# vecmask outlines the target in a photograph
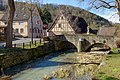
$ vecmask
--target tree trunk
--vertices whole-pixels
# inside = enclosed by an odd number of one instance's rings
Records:
[[[13,21],[15,9],[14,0],[8,0],[8,9],[9,7],[8,18],[7,26],[6,35],[6,47],[8,48],[12,48],[12,44],[13,34]]]
[[[120,7],[118,10],[119,22],[120,20]]]
[[[30,11],[31,15],[30,13],[31,17],[31,42],[33,45],[33,11],[32,10]]]
[[[119,22],[120,20],[120,0],[115,0],[116,7],[118,12],[119,18]]]

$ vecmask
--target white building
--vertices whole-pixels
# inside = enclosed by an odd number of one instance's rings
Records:
[[[13,28],[13,34],[14,32],[15,36],[26,37],[31,37],[32,32],[30,31],[32,31],[31,26],[31,14],[29,10],[30,8],[30,4],[19,2],[15,2],[15,6],[16,10],[14,15]],[[31,6],[33,7],[32,11],[33,10],[32,12],[33,16],[32,14],[33,26],[33,36],[34,38],[38,37],[42,37],[43,28],[41,27],[43,27],[43,23],[42,21],[39,13],[35,6]],[[7,11],[0,20],[0,25],[7,25],[7,21],[8,13]]]

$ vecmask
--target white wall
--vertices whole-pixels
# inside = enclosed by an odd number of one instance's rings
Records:
[[[27,21],[13,21],[13,26],[14,32],[16,36],[20,36],[27,37],[28,35],[28,28],[27,30],[28,26],[27,28],[28,24],[27,26]],[[20,29],[23,29],[23,32],[21,34]],[[18,29],[18,33],[17,34],[16,29]]]
[[[70,34],[74,34],[74,31],[66,19],[62,14],[57,23],[52,30],[53,33],[57,35],[66,34],[64,33]],[[61,27],[59,27],[59,24],[61,24]]]
[[[33,30],[37,29],[37,33],[36,34],[34,30],[33,36],[34,37],[38,37],[42,36],[42,33],[38,33],[40,32],[41,29],[43,33],[43,22],[41,20],[40,16],[36,15],[33,17],[33,29],[35,29]],[[30,32],[31,26],[31,19],[29,19],[28,22],[28,37],[31,37],[31,30]],[[39,29],[39,32],[38,31]]]

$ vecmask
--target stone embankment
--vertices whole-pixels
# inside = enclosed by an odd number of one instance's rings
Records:
[[[0,65],[1,64],[0,66],[4,67],[2,68],[7,68],[13,66],[17,64],[23,63],[31,60],[36,59],[42,56],[46,55],[51,52],[54,52],[55,51],[55,47],[53,42],[50,42],[46,43],[42,46],[38,46],[37,48],[27,49],[22,50],[24,49],[8,49],[5,51],[6,50],[2,51],[1,49],[0,54],[3,54],[3,59],[1,59],[0,63],[1,61]]]

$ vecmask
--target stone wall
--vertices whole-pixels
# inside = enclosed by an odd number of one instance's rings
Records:
[[[41,57],[46,55],[51,52],[54,52],[55,51],[55,47],[53,42],[50,42],[46,43],[42,46],[38,46],[37,48],[29,49],[30,50],[24,49],[26,50],[20,49],[15,49],[7,50],[7,52],[2,52],[1,50],[0,54],[4,54],[4,58],[2,63],[0,63],[2,67],[3,66],[5,68],[16,65],[17,64],[18,64],[28,61]]]
[[[77,49],[75,45],[74,47],[74,44],[70,42],[66,41],[62,41],[56,40],[55,42],[54,40],[55,46],[56,51],[61,50],[76,49]]]
[[[111,48],[112,50],[112,48],[116,48],[117,46],[116,45],[116,41],[119,40],[120,40],[120,38],[112,36],[111,37],[107,36],[99,36],[91,34],[87,35],[88,34],[80,34],[70,35],[67,34],[63,35],[59,35],[52,37],[49,38],[52,40],[67,41],[71,43],[77,48],[78,52],[83,51],[87,50],[85,49],[87,48],[91,45],[94,44],[94,40],[96,43],[104,43],[105,40],[105,44]],[[81,42],[81,39],[85,39],[86,41]]]

